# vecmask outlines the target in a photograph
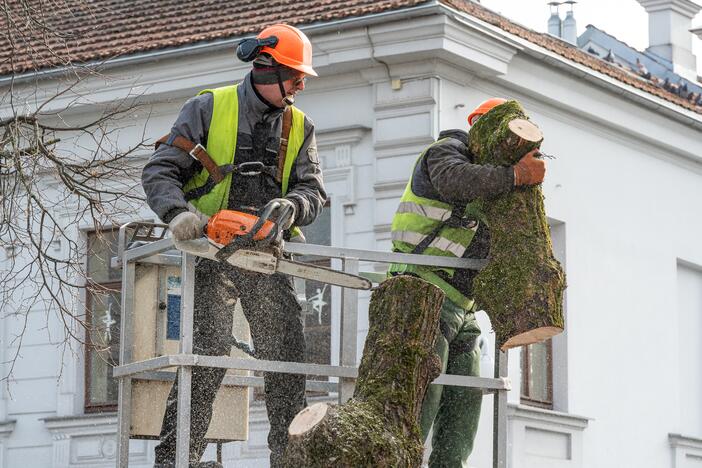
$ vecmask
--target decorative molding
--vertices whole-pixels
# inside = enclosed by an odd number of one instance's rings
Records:
[[[536,421],[536,422],[552,424],[570,428],[583,430],[588,427],[589,422],[592,418],[556,411],[550,410],[524,405],[509,405],[508,413],[509,418],[513,420]]]
[[[407,181],[391,181],[389,182],[376,183],[373,187],[376,193],[376,198],[392,198],[401,196],[407,184]]]
[[[0,422],[0,439],[1,439],[9,437],[14,430],[16,425],[16,420],[6,420],[8,421],[4,421]]]
[[[393,111],[393,116],[400,109],[410,108],[410,114],[413,108],[417,108],[421,111],[434,106],[437,102],[430,78],[419,78],[412,80],[407,80],[402,83],[402,87],[398,90],[394,90],[390,88],[390,84],[386,82],[378,83],[375,88],[376,93],[374,111],[381,111],[389,109]]]
[[[415,152],[417,157],[425,147],[435,141],[433,137],[429,136],[419,136],[414,137],[385,141],[375,143],[374,148],[382,151],[377,154],[379,160],[380,159],[397,156],[398,154],[389,153],[390,150],[404,150],[404,153],[407,154],[408,147],[411,147],[412,153],[415,154],[414,150],[419,148],[419,152]]]
[[[584,467],[583,445],[583,431],[587,428],[590,418],[554,411],[521,405],[510,404],[507,411],[509,420],[508,427],[510,432],[509,437],[512,442],[509,457],[511,468],[519,468],[533,466],[546,466],[547,461],[551,467],[559,461],[567,463],[569,467],[578,468]]]
[[[334,150],[336,162],[335,167],[348,167],[352,165],[351,160],[351,145],[346,144],[336,146]]]
[[[61,417],[52,417],[43,419],[45,426],[52,436],[53,440],[53,450],[54,468],[65,468],[91,466],[105,466],[114,465],[117,453],[116,437],[117,433],[117,413],[96,414]],[[130,446],[129,464],[153,464],[152,453],[150,442],[143,440],[133,440]]]
[[[52,435],[66,435],[70,437],[74,436],[91,435],[97,435],[114,433],[117,428],[117,413],[111,413],[107,414],[93,414],[72,416],[43,418],[46,427]]]
[[[366,134],[372,130],[369,127],[358,125],[353,126],[324,129],[316,129],[315,133],[317,141],[317,145],[319,149],[330,149],[339,145],[354,145],[361,141]]]
[[[672,468],[686,468],[692,465],[690,463],[702,463],[702,438],[691,437],[678,434],[670,433],[668,436],[669,441],[673,454],[673,464]]]
[[[698,4],[690,0],[637,0],[638,2],[649,14],[664,11],[673,11],[682,15],[691,20],[693,18],[697,15],[701,8]]]
[[[342,207],[345,215],[353,214],[356,201],[356,167],[353,163],[353,147],[362,140],[371,129],[361,125],[354,126],[326,129],[316,131],[317,144],[323,163],[325,184],[331,198]]]

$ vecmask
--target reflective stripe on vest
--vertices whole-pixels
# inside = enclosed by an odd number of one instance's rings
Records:
[[[401,202],[396,213],[411,213],[418,214],[431,219],[443,221],[449,218],[451,214],[451,210],[433,206],[427,206],[407,201],[401,201]]]
[[[461,257],[464,254],[467,247],[439,236],[438,236],[430,243],[428,248],[431,248],[450,253],[457,257]],[[397,241],[407,243],[416,246],[424,239],[425,235],[416,232],[406,231],[392,231],[391,234],[392,241]]]
[[[233,164],[236,150],[238,126],[238,110],[239,106],[237,89],[238,84],[219,88],[203,90],[198,94],[209,93],[213,94],[213,111],[208,134],[206,149],[208,153],[217,165]],[[285,159],[281,184],[281,196],[287,194],[290,175],[293,164],[304,142],[304,113],[292,106],[292,122]],[[227,207],[232,178],[232,174],[228,174],[221,183],[217,184],[210,192],[196,199],[191,200],[192,204],[201,212],[209,216]],[[205,184],[209,175],[207,170],[203,169],[185,184],[182,190],[186,193]]]

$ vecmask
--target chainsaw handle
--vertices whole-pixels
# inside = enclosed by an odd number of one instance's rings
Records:
[[[255,223],[250,232],[251,236],[256,235],[265,222],[269,221],[274,212],[279,211],[274,222],[274,227],[264,241],[271,241],[281,236],[281,226],[286,225],[288,221],[293,215],[293,209],[288,205],[281,205],[281,203],[276,201],[271,201],[264,207],[263,211],[259,216],[259,220]]]
[[[263,212],[260,214],[258,219],[251,229],[251,230],[244,236],[253,240],[254,237],[262,227],[266,221],[269,221],[274,211],[280,208],[280,202],[273,202],[275,203],[270,203],[265,206]],[[280,222],[274,222],[274,227],[266,237],[258,242],[269,242],[277,238],[280,233]]]

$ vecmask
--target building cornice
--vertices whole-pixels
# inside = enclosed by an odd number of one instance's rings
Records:
[[[582,430],[586,428],[592,418],[576,415],[519,404],[510,404],[508,407],[508,415],[512,420],[517,419],[531,421],[545,422],[575,429]]]
[[[702,9],[702,7],[696,3],[690,0],[637,0],[640,5],[645,9],[647,13],[652,13],[670,10],[685,16],[691,19]]]
[[[14,430],[16,425],[16,421],[14,420],[7,420],[5,421],[0,421],[0,439],[5,438],[7,438]]]
[[[117,426],[117,413],[108,413],[106,414],[90,414],[73,416],[44,418],[43,420],[46,427],[52,435],[70,436],[68,437],[78,436],[115,433]]]

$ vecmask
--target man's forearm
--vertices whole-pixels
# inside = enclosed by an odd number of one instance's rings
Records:
[[[512,167],[501,167],[473,164],[467,161],[459,154],[451,154],[439,151],[434,154],[428,154],[427,165],[432,185],[443,199],[452,202],[469,202],[479,198],[491,198],[512,191],[514,184],[514,172]]]

